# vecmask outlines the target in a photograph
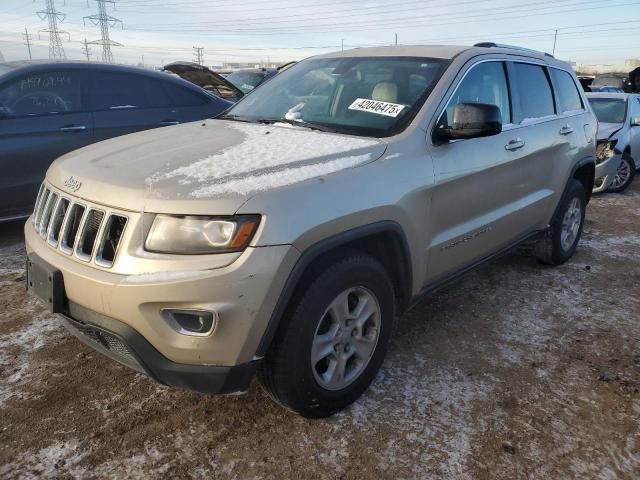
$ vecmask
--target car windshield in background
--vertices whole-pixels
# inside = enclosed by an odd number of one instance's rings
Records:
[[[397,133],[405,128],[423,104],[446,67],[447,61],[438,59],[407,57],[358,57],[352,58],[312,59],[302,62],[273,78],[253,94],[243,99],[228,112],[226,118],[254,122],[272,122],[283,121],[313,128],[328,129],[342,133],[366,136],[384,137]]]
[[[590,98],[589,100],[592,108],[597,118],[600,123],[611,123],[620,124],[624,122],[626,115],[626,101],[623,99],[595,98]]]
[[[261,73],[241,72],[237,72],[235,73],[231,73],[225,78],[232,83],[244,93],[249,93],[259,85],[262,81],[265,75]]]

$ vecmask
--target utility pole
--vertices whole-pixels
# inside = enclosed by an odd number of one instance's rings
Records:
[[[49,53],[49,59],[65,59],[66,57],[60,36],[61,34],[65,34],[70,37],[68,32],[58,29],[58,21],[63,22],[66,16],[55,9],[54,0],[46,0],[46,9],[37,12],[38,16],[44,21],[45,17],[48,21],[48,28],[40,30],[38,33],[48,33],[50,38]]]
[[[114,26],[118,23],[122,24],[121,20],[108,14],[106,4],[111,3],[115,7],[116,0],[93,0],[97,3],[98,13],[93,15],[84,17],[83,22],[89,20],[95,25],[100,27],[101,32],[101,36],[100,40],[95,40],[87,43],[102,46],[102,61],[106,63],[114,63],[114,58],[111,49],[112,46],[122,46],[122,44],[110,39],[109,28]]]
[[[558,29],[555,29],[554,40],[552,55],[556,56],[555,55],[555,53],[557,41]]]
[[[344,51],[344,39],[342,39],[341,42],[341,50]]]
[[[395,44],[397,47],[398,43],[398,35],[399,34],[395,33]]]
[[[31,38],[32,38],[31,34],[29,34],[27,29],[25,26],[25,33],[23,34],[23,38],[24,38],[26,42],[25,44],[28,48],[29,57],[30,61],[32,59],[31,44]]]
[[[198,47],[194,46],[193,48],[194,50],[195,60],[199,65],[203,65],[204,59],[203,50],[205,49],[202,47]]]
[[[87,61],[90,61],[90,58],[91,50],[89,46],[86,37],[83,42],[83,45],[82,50],[87,59]]]

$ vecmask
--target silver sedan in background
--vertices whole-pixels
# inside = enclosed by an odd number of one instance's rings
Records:
[[[599,123],[597,135],[597,161],[594,192],[601,192],[606,190],[612,192],[622,192],[632,183],[640,157],[640,95],[623,93],[587,93],[588,99]]]

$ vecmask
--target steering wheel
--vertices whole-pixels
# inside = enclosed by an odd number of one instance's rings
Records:
[[[33,93],[29,93],[19,98],[8,107],[15,113],[20,114],[48,113],[55,111],[69,111],[70,109],[69,105],[58,95],[46,92],[35,92]],[[45,111],[43,111],[42,107],[49,108]]]

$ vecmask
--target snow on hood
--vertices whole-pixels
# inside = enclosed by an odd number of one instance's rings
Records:
[[[384,147],[379,140],[323,133],[289,125],[261,125],[233,122],[225,124],[225,129],[241,133],[242,140],[226,148],[178,168],[163,169],[145,180],[146,185],[153,188],[176,180],[182,184],[194,186],[190,194],[193,198],[205,198],[233,194],[246,195],[299,182],[356,166],[379,158],[384,151]]]
[[[64,191],[70,177],[81,187],[69,193],[93,202],[134,211],[146,211],[182,214],[214,211],[218,214],[233,214],[252,194],[326,175],[378,159],[386,150],[386,142],[373,138],[363,138],[310,130],[289,124],[267,125],[218,120],[209,120],[141,132],[100,142],[70,153],[54,162],[47,173],[47,180]]]
[[[619,131],[623,126],[623,124],[607,123],[600,123],[598,127],[597,140],[604,140],[608,139],[613,135]]]

